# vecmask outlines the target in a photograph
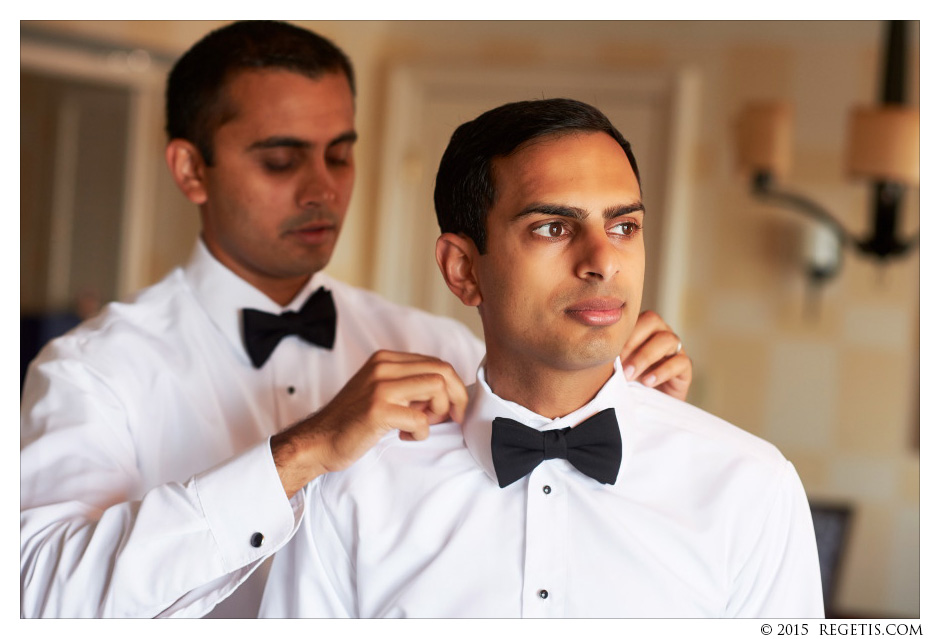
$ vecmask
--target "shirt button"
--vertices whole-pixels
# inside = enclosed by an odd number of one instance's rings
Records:
[[[544,485],[542,491],[543,489],[543,493],[547,495],[551,493],[552,491],[551,487],[547,485]]]
[[[252,547],[257,548],[261,547],[264,542],[264,536],[261,532],[256,532],[251,536],[250,543]]]
[[[295,387],[293,386],[289,386],[287,389],[287,393],[291,395],[293,395],[295,392]]]
[[[549,595],[548,591],[543,589],[544,590],[540,590],[538,594],[541,599],[547,599]]]

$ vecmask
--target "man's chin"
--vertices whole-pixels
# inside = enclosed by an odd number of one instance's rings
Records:
[[[560,369],[572,371],[595,369],[599,367],[611,365],[616,358],[620,355],[625,339],[617,344],[611,340],[595,340],[582,340],[557,353],[555,359]]]
[[[289,268],[284,270],[293,272],[296,275],[311,275],[324,269],[328,264],[332,256],[334,244],[327,246],[320,246],[315,250],[307,250],[296,256]]]

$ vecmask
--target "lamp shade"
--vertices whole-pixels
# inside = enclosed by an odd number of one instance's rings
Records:
[[[735,124],[735,138],[738,167],[747,172],[766,171],[775,176],[781,176],[787,174],[790,168],[793,124],[792,106],[782,102],[755,102],[745,106]]]
[[[848,173],[853,177],[899,182],[914,185],[919,184],[919,109],[901,106],[887,105],[872,108],[862,107],[854,109],[850,120],[846,160]]]

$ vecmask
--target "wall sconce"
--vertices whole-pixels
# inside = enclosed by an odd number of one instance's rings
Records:
[[[897,230],[901,202],[905,188],[919,186],[919,108],[904,106],[904,77],[906,61],[906,34],[904,21],[892,21],[887,24],[887,45],[885,49],[882,102],[878,107],[857,107],[851,114],[845,158],[846,170],[850,177],[864,179],[871,183],[873,191],[871,232],[864,237],[855,237],[826,209],[809,198],[777,185],[778,178],[787,174],[790,168],[793,121],[793,109],[788,103],[773,101],[746,104],[736,123],[735,132],[738,166],[751,174],[753,195],[804,214],[817,221],[807,239],[808,272],[813,283],[820,284],[837,274],[841,266],[843,246],[850,245],[860,253],[882,261],[902,256],[918,245],[919,231],[909,238],[900,239]]]

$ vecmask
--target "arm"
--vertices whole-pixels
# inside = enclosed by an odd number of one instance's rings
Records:
[[[148,487],[141,476],[140,465],[159,465],[160,451],[138,451],[127,427],[128,414],[120,396],[102,376],[77,359],[47,360],[30,372],[24,391],[21,433],[21,616],[93,617],[202,616],[232,592],[260,563],[293,535],[304,511],[297,490],[320,474],[348,466],[389,430],[399,428],[403,438],[426,438],[429,424],[463,412],[467,392],[450,367],[433,358],[381,352],[376,354],[333,400],[318,413],[243,454],[189,480]],[[175,449],[182,444],[164,440],[172,455],[188,453]],[[250,542],[256,531],[265,535],[260,548]]]
[[[769,510],[743,563],[732,577],[732,590],[727,612],[729,617],[760,618],[824,618],[823,599],[818,554],[811,515],[803,487],[792,464],[787,461],[775,488],[775,494],[768,495]]]
[[[147,487],[140,468],[148,451],[138,451],[127,428],[128,414],[121,397],[103,377],[78,359],[48,359],[32,368],[25,384],[21,416],[21,616],[25,617],[117,617],[202,616],[229,594],[269,555],[292,535],[300,519],[300,501],[292,505],[285,499],[265,441],[234,459],[185,481]],[[250,545],[250,536],[263,530],[267,543],[258,549]],[[246,512],[245,503],[258,504]]]
[[[680,400],[686,400],[692,379],[692,365],[691,360],[682,348],[680,339],[657,313],[645,310],[639,317],[636,326],[628,339],[621,354],[621,359],[627,380],[639,380],[643,383]]]
[[[428,437],[430,425],[451,419],[462,420],[467,401],[467,393],[464,385],[451,365],[433,357],[389,351],[377,351],[330,402],[316,413],[272,438],[271,445],[274,460],[286,494],[290,497],[321,474],[346,469],[391,430],[398,430],[401,438],[407,440],[422,440]]]

